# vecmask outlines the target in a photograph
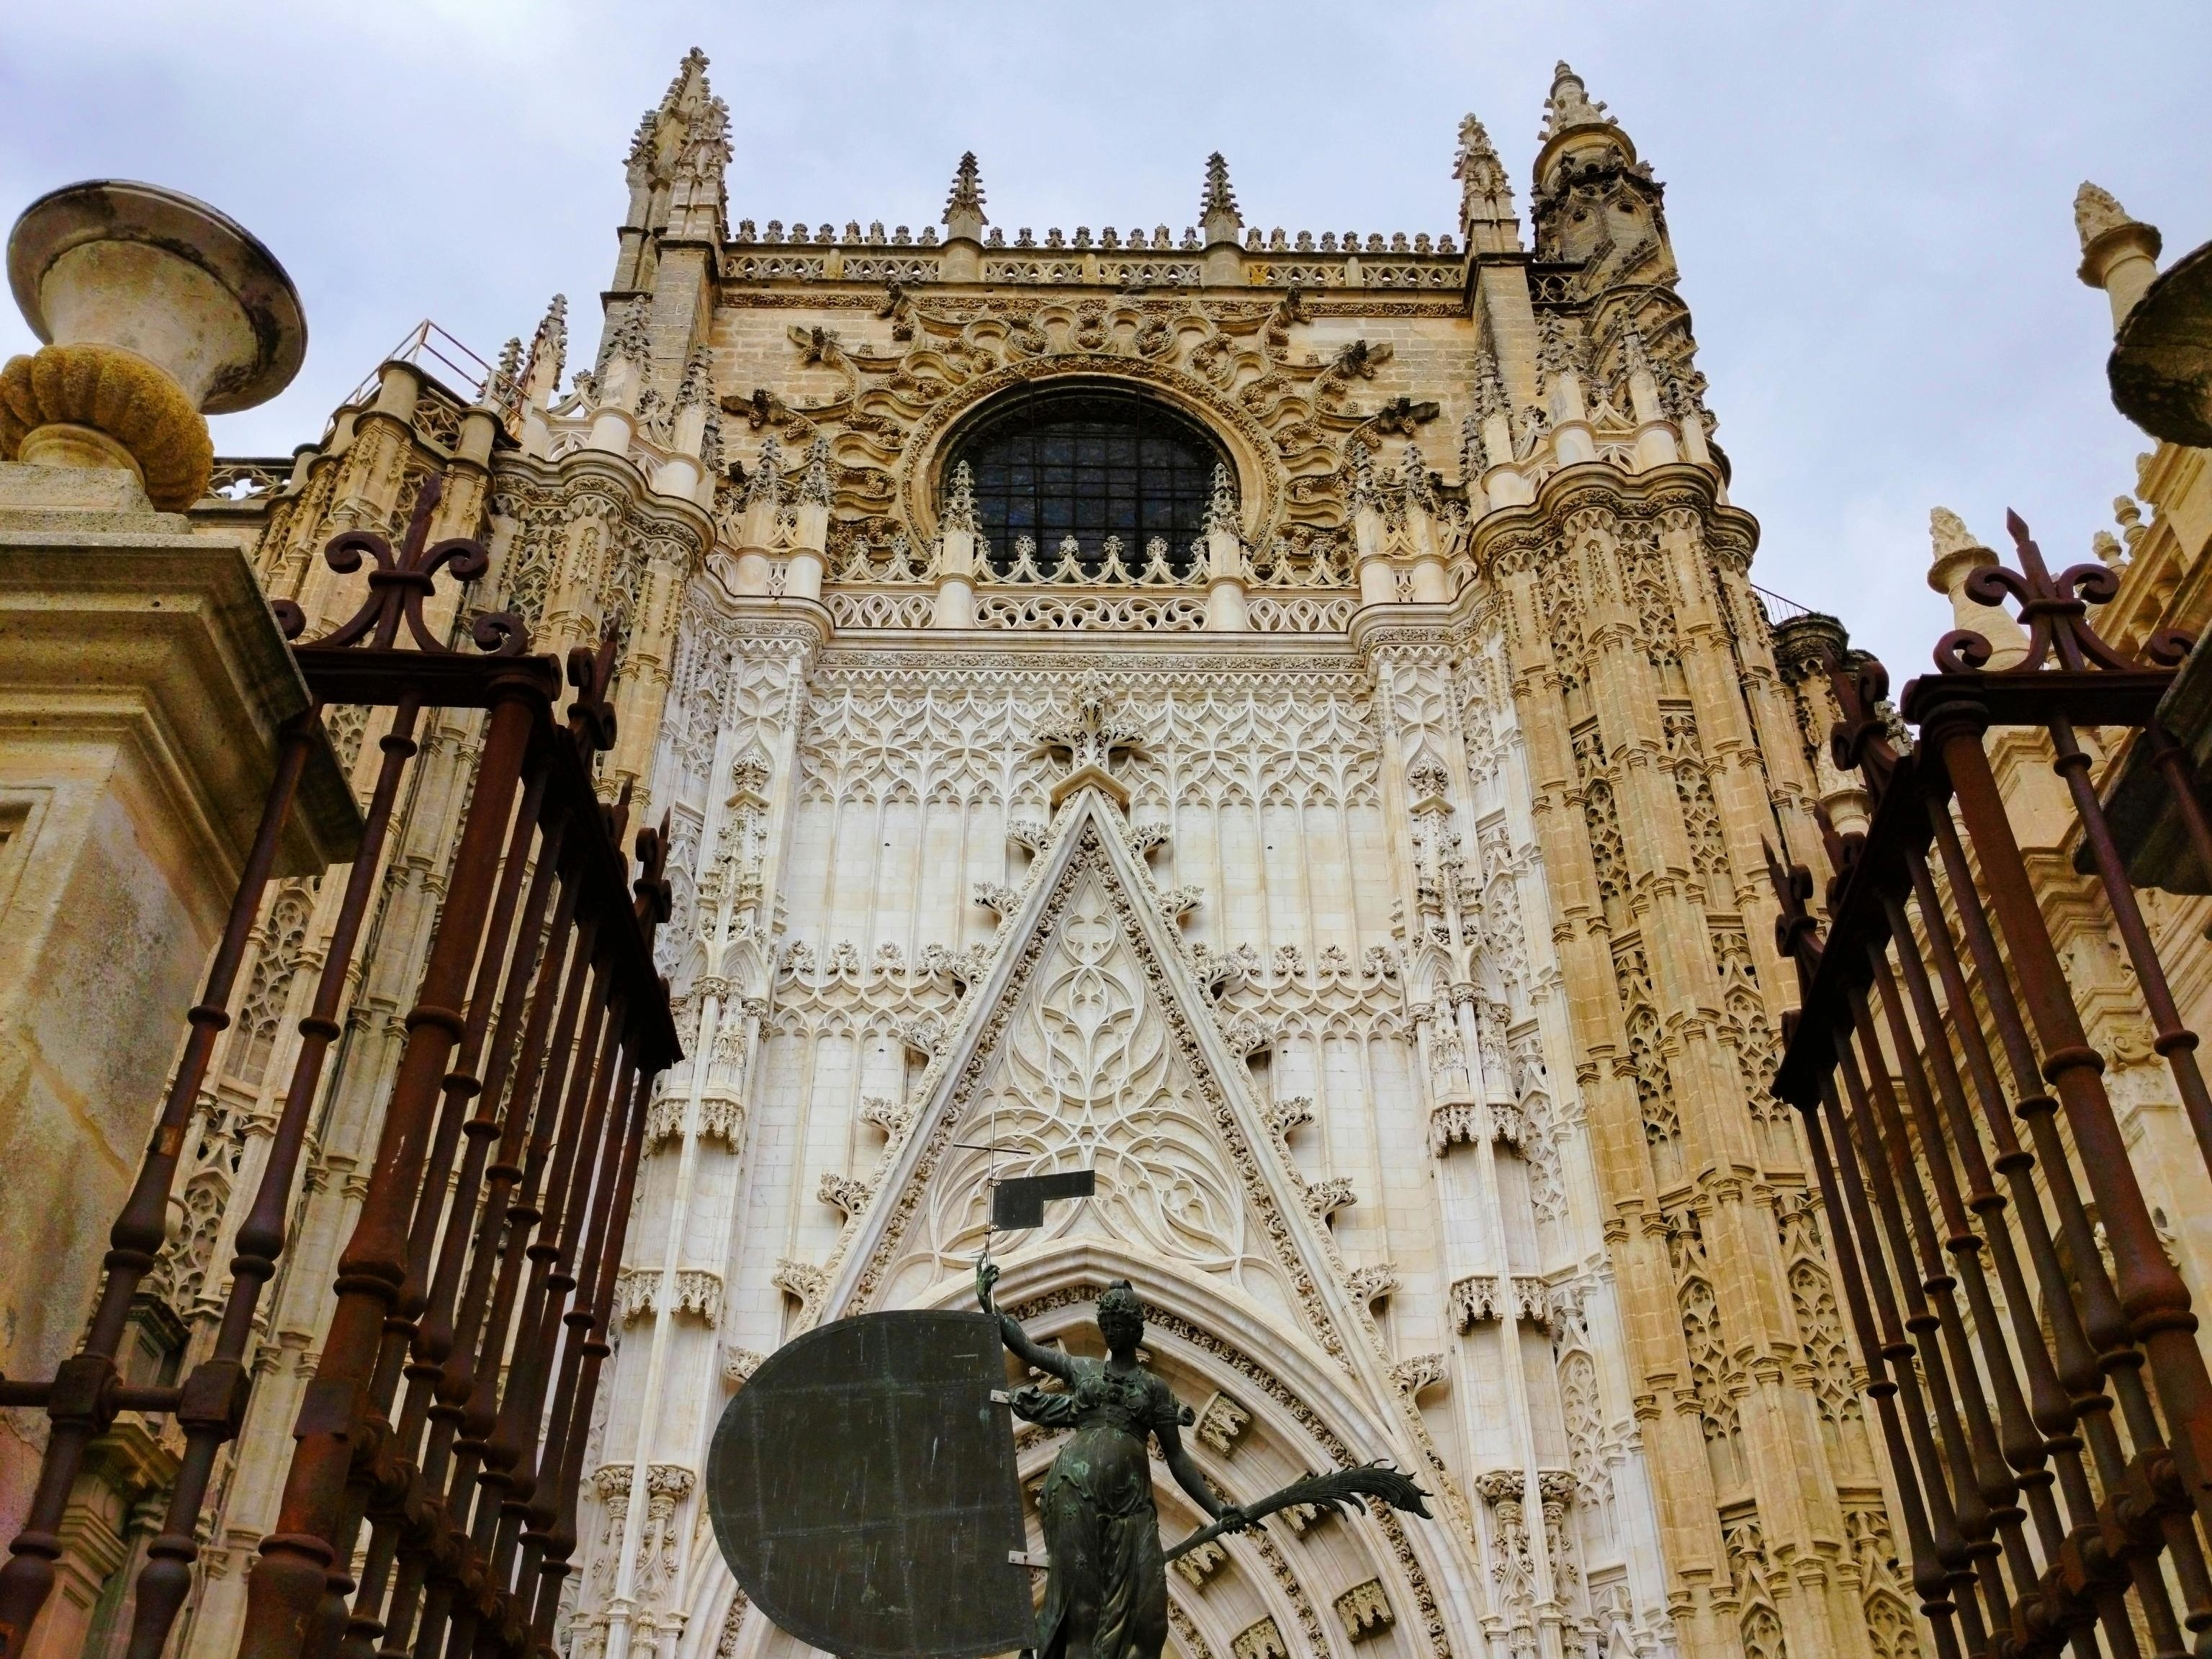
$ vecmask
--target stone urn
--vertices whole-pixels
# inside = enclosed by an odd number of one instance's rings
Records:
[[[128,468],[138,476],[155,507],[180,511],[205,492],[213,459],[205,414],[240,411],[267,401],[289,384],[303,359],[307,331],[296,289],[281,265],[256,238],[226,216],[198,200],[150,185],[99,179],[63,187],[36,200],[18,218],[8,243],[8,274],[15,304],[45,346],[33,356],[12,358],[0,372],[0,458],[38,465]]]
[[[2120,324],[2107,372],[2114,402],[2121,412],[2153,435],[2185,447],[2212,447],[2212,242],[2188,253],[2148,284]]]

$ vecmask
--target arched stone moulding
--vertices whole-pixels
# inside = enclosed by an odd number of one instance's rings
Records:
[[[1281,526],[1286,476],[1263,427],[1230,400],[1194,376],[1166,363],[1110,355],[1073,354],[1018,361],[977,377],[933,404],[911,433],[899,468],[898,488],[909,521],[924,544],[935,537],[945,466],[964,432],[1004,395],[1019,389],[1091,387],[1122,396],[1151,396],[1206,431],[1222,452],[1235,474],[1243,534],[1249,544],[1262,543]]]

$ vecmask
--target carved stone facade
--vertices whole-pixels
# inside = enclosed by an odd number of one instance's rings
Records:
[[[461,399],[399,362],[279,480],[204,511],[257,525],[264,580],[316,618],[351,610],[351,585],[313,556],[336,528],[393,524],[428,471],[449,470],[438,534],[488,530],[494,571],[468,603],[523,614],[540,650],[616,636],[619,732],[602,781],[638,821],[669,817],[675,915],[660,936],[687,1054],[652,1107],[583,1505],[568,1642],[604,1659],[779,1659],[801,1650],[738,1597],[704,1521],[700,1475],[721,1406],[777,1346],[819,1321],[875,1308],[968,1306],[992,1176],[1088,1166],[1098,1194],[996,1246],[1003,1299],[1041,1337],[1081,1344],[1103,1284],[1128,1277],[1153,1310],[1148,1361],[1204,1413],[1188,1443],[1223,1491],[1254,1497],[1314,1468],[1388,1456],[1436,1492],[1437,1522],[1297,1515],[1179,1562],[1170,1646],[1181,1656],[1905,1656],[1915,1643],[1794,1127],[1763,1088],[1784,1010],[1761,841],[1813,861],[1815,779],[1748,569],[1757,526],[1729,501],[1652,172],[1564,64],[1551,94],[1525,247],[1504,169],[1478,121],[1461,132],[1459,223],[1413,239],[1246,228],[1216,157],[1199,231],[1006,233],[988,222],[970,157],[939,230],[729,222],[727,117],[695,53],[640,127],[598,356],[564,380],[564,306],[487,383],[504,432],[489,454],[456,453]],[[431,758],[396,842],[222,1509],[188,1650],[226,1650],[316,1340],[319,1310],[434,910],[470,719],[423,734]],[[1203,526],[1190,543],[989,541],[958,448],[981,412],[1056,386],[1153,401],[1209,434],[1220,459]],[[197,1318],[288,1067],[288,1044],[333,896],[305,886],[271,909],[190,1170],[165,1286]],[[361,781],[384,733],[374,720],[339,734]],[[1024,1480],[1048,1464],[1057,1437],[1024,1431]],[[1164,1526],[1197,1524],[1164,1488]]]
[[[1158,1310],[1152,1360],[1205,1407],[1191,1443],[1224,1490],[1256,1492],[1332,1459],[1386,1455],[1430,1472],[1438,1526],[1333,1522],[1204,1552],[1171,1580],[1183,1653],[1759,1653],[1864,1652],[1869,1608],[1834,1571],[1882,1500],[1790,1121],[1761,1088],[1781,1020],[1760,841],[1809,848],[1811,778],[1748,568],[1756,526],[1728,501],[1651,170],[1563,69],[1536,168],[1534,258],[1522,250],[1504,174],[1478,124],[1462,135],[1463,219],[1448,240],[1248,235],[1217,166],[1201,234],[1000,234],[965,162],[940,233],[715,222],[712,246],[678,231],[653,164],[635,179],[612,337],[644,319],[664,399],[703,351],[726,464],[712,483],[717,541],[684,597],[650,796],[672,815],[678,919],[663,937],[694,1057],[671,1074],[629,1246],[629,1272],[666,1285],[627,1301],[603,1455],[639,1470],[700,1462],[733,1370],[817,1321],[877,1306],[964,1306],[992,1176],[1091,1166],[1098,1195],[1000,1247],[1007,1304],[1079,1342],[1085,1304],[1125,1274]],[[988,534],[960,452],[980,412],[1071,385],[1154,399],[1211,433],[1222,460],[1205,527],[1190,546]],[[730,1584],[698,1523],[684,1572],[647,1590],[629,1519],[577,1605],[612,1656],[682,1623],[749,1656],[791,1648],[757,1617],[727,1625]],[[591,432],[611,395],[592,377],[542,416],[553,431]],[[708,118],[696,64],[645,129]],[[1734,1592],[1747,1525],[1790,1568]],[[695,1276],[723,1286],[718,1327],[684,1310]],[[1031,1481],[1055,1442],[1030,1434],[1021,1453]]]

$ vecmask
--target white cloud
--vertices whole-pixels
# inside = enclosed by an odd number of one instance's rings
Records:
[[[77,0],[0,22],[0,207],[83,176],[143,177],[204,197],[246,222],[283,258],[304,292],[313,341],[300,382],[275,404],[216,422],[219,449],[275,453],[316,436],[331,406],[425,313],[489,356],[564,289],[588,348],[594,295],[611,268],[628,136],[689,45],[704,46],[734,118],[733,213],[762,220],[931,222],[962,149],[979,152],[994,220],[1011,228],[1192,222],[1205,155],[1224,149],[1249,220],[1293,228],[1446,230],[1456,198],[1448,165],[1459,115],[1481,113],[1516,173],[1525,173],[1553,59],[1571,58],[1668,183],[1669,217],[1739,501],[1762,519],[1761,584],[1842,616],[1904,678],[1920,668],[1948,614],[1924,585],[1927,507],[1941,501],[1991,539],[2017,506],[2058,560],[2082,556],[2146,441],[2112,410],[2103,386],[2105,301],[2077,283],[2069,201],[2081,178],[2096,178],[2182,251],[2212,234],[2212,196],[2194,112],[2212,64],[2212,33],[2187,0],[2095,9],[2063,3],[1913,6],[1630,3],[1566,9],[1484,4],[962,4],[824,0],[804,7],[544,4],[125,4]],[[31,343],[9,317],[0,351]]]

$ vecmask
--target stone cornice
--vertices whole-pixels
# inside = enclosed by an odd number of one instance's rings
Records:
[[[1478,570],[1488,572],[1502,548],[1525,538],[1548,537],[1560,520],[1581,507],[1598,505],[1619,512],[1647,513],[1676,506],[1693,508],[1741,544],[1747,560],[1758,545],[1759,525],[1753,514],[1720,499],[1720,477],[1713,470],[1685,461],[1669,464],[1632,474],[1602,460],[1563,467],[1546,478],[1532,502],[1493,510],[1473,526],[1468,550]]]

